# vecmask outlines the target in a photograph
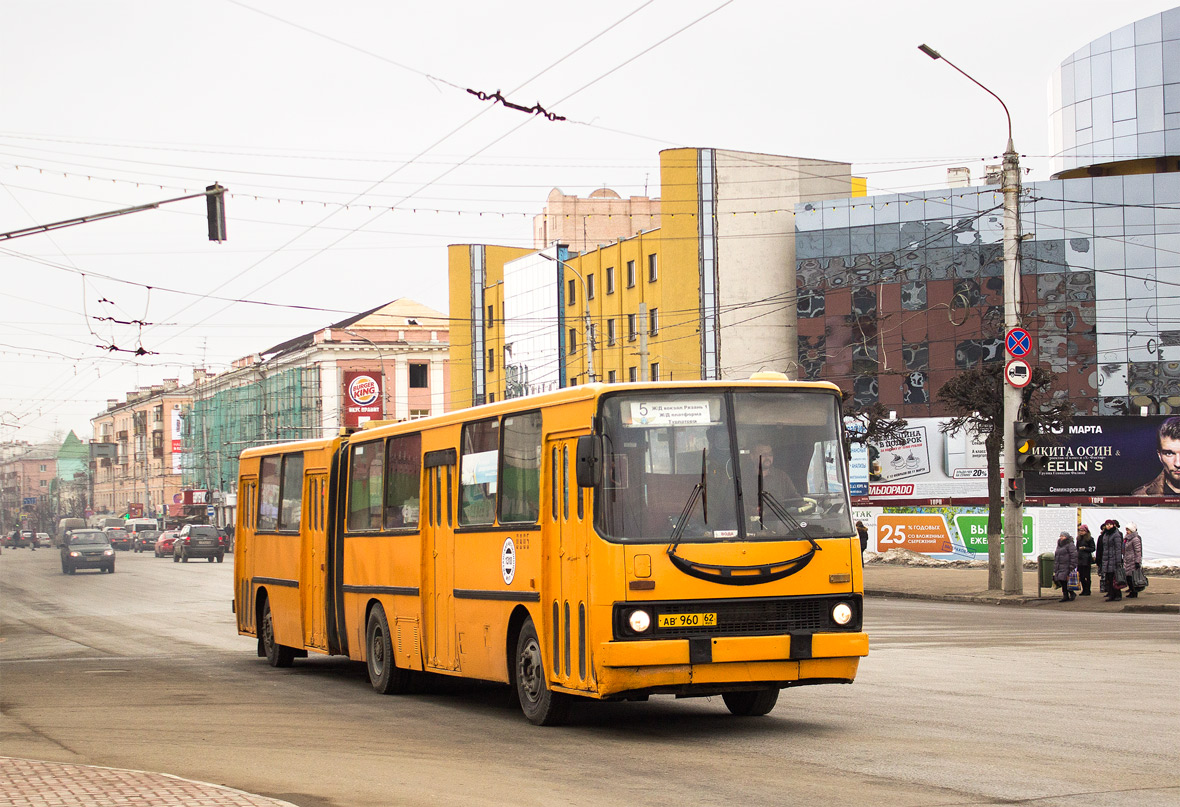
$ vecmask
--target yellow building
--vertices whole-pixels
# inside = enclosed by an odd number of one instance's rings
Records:
[[[485,245],[452,245],[449,249],[450,316],[452,320],[450,409],[590,382],[745,378],[758,370],[777,370],[796,376],[794,206],[799,201],[846,197],[865,192],[846,163],[712,149],[688,148],[661,151],[660,226],[576,255],[562,245],[537,250]]]

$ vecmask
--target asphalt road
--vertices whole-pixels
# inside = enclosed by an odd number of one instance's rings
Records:
[[[391,805],[788,805],[801,804],[956,805],[1011,803],[1161,806],[1180,804],[1180,697],[1180,622],[1175,615],[1082,613],[909,601],[869,600],[866,610],[872,649],[855,684],[784,691],[776,710],[764,718],[734,719],[719,700],[654,698],[647,703],[579,705],[566,728],[537,728],[525,721],[499,686],[431,682],[412,696],[384,697],[371,690],[362,666],[320,656],[277,671],[255,656],[255,642],[236,635],[230,607],[232,564],[174,563],[147,555],[119,552],[116,574],[62,575],[56,551],[21,549],[0,554],[0,755],[165,772],[279,798],[307,807]]]

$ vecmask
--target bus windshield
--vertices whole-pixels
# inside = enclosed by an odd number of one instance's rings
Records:
[[[611,396],[603,401],[603,478],[597,501],[596,524],[603,537],[620,542],[667,542],[682,521],[684,541],[809,539],[851,536],[852,532],[836,396],[804,390],[777,389],[773,390],[695,391],[628,393]]]

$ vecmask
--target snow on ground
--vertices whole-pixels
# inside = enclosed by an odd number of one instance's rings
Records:
[[[987,568],[987,560],[945,559],[931,556],[901,548],[892,548],[883,553],[868,551],[864,552],[864,564],[898,565],[917,567],[960,568]],[[1165,558],[1163,559],[1148,559],[1143,562],[1143,566],[1150,574],[1180,577],[1180,558]],[[1025,559],[1024,568],[1034,571],[1037,567],[1037,559]]]

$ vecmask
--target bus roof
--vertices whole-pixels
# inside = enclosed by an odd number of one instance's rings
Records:
[[[754,378],[711,381],[691,380],[674,382],[662,381],[658,382],[596,383],[579,385],[559,390],[465,408],[424,418],[402,421],[369,421],[351,435],[350,439],[363,441],[372,433],[373,439],[391,432],[401,432],[449,425],[515,411],[526,411],[560,404],[593,399],[603,394],[625,392],[692,390],[751,389],[811,389],[839,395],[840,388],[829,381],[794,381],[775,373],[756,374]],[[335,450],[342,436],[331,437],[247,448],[241,454],[242,459],[292,451],[304,451],[320,449]]]

